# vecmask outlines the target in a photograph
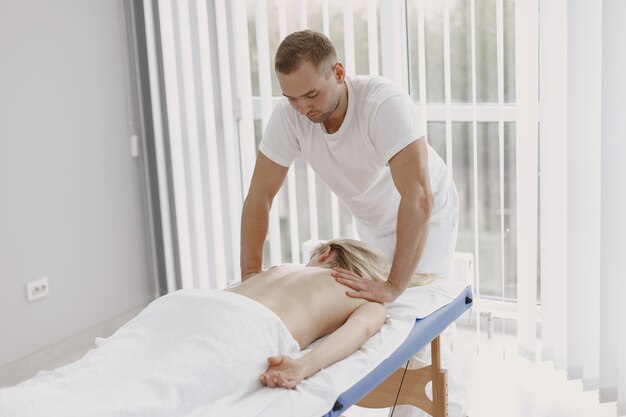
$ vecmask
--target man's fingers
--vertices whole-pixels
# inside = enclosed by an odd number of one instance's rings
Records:
[[[340,270],[335,271],[331,272],[331,275],[335,277],[343,277],[350,278],[354,279],[356,277],[353,275],[347,274],[344,272]]]
[[[335,277],[336,281],[348,286],[354,289],[359,290],[364,290],[371,289],[375,285],[372,281],[366,280],[362,278],[356,277],[349,277],[341,275]]]
[[[376,295],[379,291],[376,283],[372,281],[363,278],[350,272],[338,267],[333,267],[334,270],[332,274],[338,282],[349,287],[353,291],[347,291],[346,295],[353,298],[360,298],[372,301],[378,301],[382,300],[382,296]]]
[[[364,284],[368,282],[362,278],[357,276],[345,274],[339,272],[335,272],[331,275],[338,281],[344,283],[342,282],[349,283],[359,283]]]
[[[353,298],[367,298],[371,296],[371,294],[367,291],[350,291],[346,292],[347,295]]]
[[[361,285],[363,285],[358,281],[349,279],[342,277],[335,277],[335,279],[338,283],[343,284],[356,289],[361,289]]]
[[[362,277],[360,277],[354,273],[345,269],[338,267],[333,267],[333,268],[335,272],[350,276],[353,277],[360,278]]]
[[[365,299],[371,301],[376,301],[379,299],[372,292],[366,291],[349,291],[345,294],[352,298],[358,298]]]
[[[361,282],[353,277],[337,274],[333,276],[337,279],[335,280],[347,282],[354,283]]]

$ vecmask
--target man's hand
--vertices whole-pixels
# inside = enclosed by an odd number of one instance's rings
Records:
[[[268,357],[268,370],[260,376],[261,382],[265,385],[272,388],[276,387],[293,388],[306,377],[306,369],[305,365],[287,356]]]
[[[394,288],[390,282],[379,282],[363,278],[347,270],[337,267],[333,267],[332,276],[334,276],[336,281],[351,288],[354,291],[346,291],[347,295],[354,298],[362,298],[370,301],[382,303],[393,301],[399,296],[401,292]]]

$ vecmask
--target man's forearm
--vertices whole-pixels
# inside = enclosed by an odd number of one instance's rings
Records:
[[[428,236],[431,210],[431,203],[427,197],[420,199],[416,199],[402,198],[399,206],[398,213],[396,244],[396,250],[393,261],[388,280],[392,287],[396,298],[406,289],[410,281],[416,270]]]
[[[241,229],[241,249],[240,256],[241,276],[243,282],[250,274],[262,271],[262,259],[263,243],[268,231],[269,216],[270,204],[259,200],[247,198],[244,203],[242,212]]]

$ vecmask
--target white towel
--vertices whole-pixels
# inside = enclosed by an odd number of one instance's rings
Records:
[[[11,388],[0,390],[0,416],[23,417],[85,416],[98,417],[152,416],[157,417],[185,416],[202,406],[205,416],[228,416],[228,409],[243,398],[262,388],[259,377],[266,369],[266,357],[300,351],[299,347],[281,320],[271,311],[255,301],[235,293],[196,289],[179,291],[156,300],[108,339],[97,339],[97,347],[79,361],[51,372],[42,372],[30,380]]]

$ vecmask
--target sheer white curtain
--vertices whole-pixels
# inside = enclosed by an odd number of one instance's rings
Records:
[[[591,2],[580,0],[541,2],[541,124],[540,197],[541,231],[540,239],[542,320],[542,358],[554,361],[556,369],[566,369],[569,379],[582,379],[584,390],[599,389],[601,401],[618,401],[618,415],[626,415],[626,309],[623,300],[626,295],[626,285],[623,277],[626,230],[626,176],[623,172],[626,143],[623,139],[624,99],[626,95],[626,51],[623,42],[626,37],[626,3],[618,0]]]

